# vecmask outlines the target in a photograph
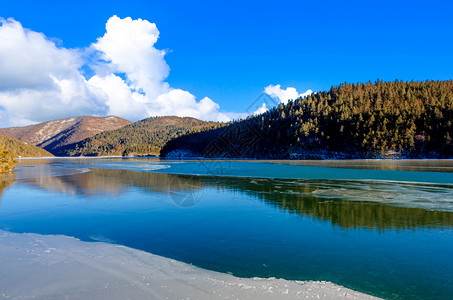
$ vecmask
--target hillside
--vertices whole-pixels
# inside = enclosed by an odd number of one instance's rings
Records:
[[[281,105],[257,116],[253,116],[225,127],[180,137],[169,142],[162,150],[161,156],[174,157],[189,156],[218,157],[319,159],[330,158],[373,158],[388,157],[411,158],[453,158],[453,81],[401,82],[403,81],[383,82],[378,80],[374,83],[342,84],[324,92],[320,92]]]
[[[159,155],[161,149],[169,140],[189,133],[212,129],[223,126],[223,123],[209,122],[202,121],[194,118],[168,117],[154,117],[142,120],[118,129],[101,133],[74,144],[68,145],[59,149],[56,155],[63,156],[88,156],[92,155],[96,156],[139,155]]]
[[[16,161],[13,155],[2,147],[1,145],[0,147],[0,173],[4,173],[9,172],[14,169],[14,165]],[[3,178],[1,178],[0,183],[0,198],[3,190]]]
[[[49,157],[54,156],[47,151],[36,146],[27,144],[18,140],[17,139],[3,136],[0,135],[0,146],[10,153],[14,157]]]
[[[103,117],[82,116],[45,122],[39,124],[20,127],[13,127],[0,129],[0,135],[2,135],[15,138],[26,143],[38,146],[54,154],[60,147],[70,144],[75,143],[104,131],[117,129],[126,125],[131,124],[131,122],[115,116]]]

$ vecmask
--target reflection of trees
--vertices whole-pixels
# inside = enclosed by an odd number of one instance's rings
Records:
[[[239,178],[205,178],[205,184],[214,185],[218,188],[224,188],[251,195],[261,199],[266,203],[286,211],[306,217],[329,221],[334,225],[347,229],[355,228],[366,229],[378,228],[378,230],[393,229],[440,228],[453,227],[453,212],[439,211],[433,211],[420,208],[400,207],[376,201],[349,201],[348,189],[365,195],[371,192],[365,189],[359,192],[357,185],[348,187],[343,184],[347,182],[335,181],[323,181],[283,180]],[[342,196],[340,191],[334,196],[315,195],[321,189],[327,190],[342,186],[346,189]],[[382,184],[376,183],[376,189],[380,189]]]
[[[84,195],[105,194],[115,195],[120,193],[128,187],[138,187],[152,192],[169,193],[170,191],[195,192],[209,186],[249,195],[262,200],[267,204],[301,216],[328,221],[337,226],[348,229],[352,228],[385,230],[386,229],[449,228],[453,227],[453,212],[435,211],[420,208],[402,207],[379,202],[380,192],[387,187],[387,194],[392,193],[393,187],[382,183],[368,183],[362,187],[359,183],[351,183],[339,181],[314,180],[310,181],[298,180],[284,180],[220,177],[178,175],[161,173],[136,172],[116,169],[93,169],[89,173],[31,180],[42,188],[56,190],[67,193],[76,193]],[[375,193],[376,201],[362,201],[371,193]],[[327,194],[317,193],[326,190]],[[366,189],[371,185],[371,190]]]
[[[331,199],[327,200],[311,196],[304,196],[300,197],[288,195],[282,197],[282,200],[270,199],[263,197],[266,202],[289,212],[330,221],[335,225],[345,228],[377,229],[381,230],[394,228],[398,229],[452,227],[453,225],[453,213],[441,211],[433,211],[417,208],[400,207],[376,203],[357,201],[351,201],[340,199]]]
[[[8,172],[10,173],[6,173],[0,174],[0,204],[1,202],[1,198],[3,194],[4,190],[10,186],[14,180],[15,176],[15,173],[13,172]]]

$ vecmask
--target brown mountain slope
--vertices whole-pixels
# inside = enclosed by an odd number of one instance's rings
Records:
[[[15,138],[26,143],[38,146],[52,153],[62,146],[78,142],[84,139],[95,135],[104,131],[114,130],[132,123],[129,121],[115,116],[103,117],[82,116],[77,117],[62,119],[21,127],[13,127],[0,129],[0,135],[2,135]]]
[[[2,136],[0,134],[0,146],[9,152],[15,157],[49,157],[54,156],[45,150],[33,145],[31,145],[14,138]]]
[[[170,140],[177,137],[194,132],[222,127],[225,123],[208,122],[188,117],[183,117],[168,116],[164,117],[151,117],[112,131],[106,131],[76,143],[59,148],[54,154],[58,156],[77,156],[82,155],[86,156],[91,155],[97,156],[122,155],[159,155],[161,148]]]

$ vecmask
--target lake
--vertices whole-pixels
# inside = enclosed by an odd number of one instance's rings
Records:
[[[58,234],[72,236],[85,241],[99,241],[119,244],[192,264],[207,269],[233,274],[240,277],[275,277],[288,279],[329,281],[369,294],[390,299],[453,299],[453,160],[391,161],[176,161],[153,159],[45,159],[39,160],[21,160],[14,174],[0,174],[0,229],[20,233]]]

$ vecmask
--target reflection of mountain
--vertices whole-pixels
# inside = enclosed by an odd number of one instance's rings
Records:
[[[8,173],[0,174],[0,204],[1,202],[1,198],[5,189],[9,187],[12,183],[15,177],[15,173],[14,172],[10,172]]]
[[[107,194],[113,196],[120,194],[124,190],[125,186],[122,182],[116,179],[103,176],[99,176],[94,172],[90,172],[86,173],[51,177],[49,176],[40,176],[25,180],[33,185],[34,185],[49,191],[70,194],[81,194],[85,196],[100,194]]]
[[[123,193],[127,187],[133,186],[147,189],[153,192],[169,193],[170,190],[189,191],[202,188],[202,181],[193,179],[183,180],[179,176],[156,173],[134,172],[125,170],[113,169],[91,169],[90,172],[71,175],[66,175],[53,177],[49,177],[50,173],[46,175],[44,174],[31,179],[27,179],[26,181],[41,188],[51,191],[73,194],[81,194],[85,196],[93,195],[106,194],[114,196]]]
[[[448,186],[426,186],[389,183],[358,182],[314,180],[284,180],[197,176],[180,175],[157,173],[136,172],[116,169],[92,169],[91,172],[67,176],[32,179],[28,181],[45,189],[67,193],[77,193],[85,195],[106,194],[114,195],[122,193],[128,187],[138,187],[154,192],[168,193],[173,192],[193,193],[201,190],[205,187],[213,187],[246,194],[262,200],[267,204],[304,217],[314,218],[330,222],[334,225],[347,229],[353,228],[382,230],[389,229],[446,228],[453,228],[453,212],[410,207],[403,207],[406,202],[424,191],[428,190],[427,197],[437,194],[444,196],[453,194],[452,188]],[[383,203],[385,198],[388,203]]]

